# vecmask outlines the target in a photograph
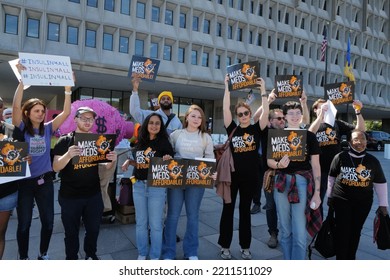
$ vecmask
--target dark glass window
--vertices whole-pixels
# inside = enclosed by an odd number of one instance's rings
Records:
[[[97,47],[96,46],[96,31],[94,30],[87,29],[86,32],[85,46],[93,48]]]
[[[185,61],[185,49],[181,47],[179,47],[178,50],[178,62],[180,63],[184,63]]]
[[[152,6],[152,21],[157,22],[161,21],[160,20],[160,7],[154,6]]]
[[[172,10],[168,10],[168,8],[165,12],[165,24],[169,25],[173,25],[173,12]]]
[[[191,55],[191,64],[193,65],[197,65],[197,52],[196,50],[192,50]]]
[[[207,67],[209,66],[209,53],[204,52],[202,55],[202,66]]]
[[[80,3],[80,0],[69,0],[69,2],[78,3]]]
[[[193,16],[193,31],[199,31],[199,17],[195,16]]]
[[[130,15],[130,12],[131,0],[121,0],[121,7],[120,12],[121,14]]]
[[[184,13],[180,13],[180,28],[186,28],[186,14]]]
[[[166,60],[171,61],[172,46],[166,45],[164,46],[164,50],[163,59]]]
[[[129,38],[124,36],[120,36],[119,41],[119,52],[124,53],[128,53],[129,49]]]
[[[36,19],[28,18],[27,21],[27,31],[26,36],[29,37],[35,38],[39,38],[39,29],[40,21]]]
[[[48,29],[47,40],[52,41],[54,41],[58,42],[59,41],[60,29],[60,24],[51,22],[49,22],[48,25]]]
[[[215,67],[216,69],[220,69],[221,65],[220,67],[221,56],[220,55],[216,55],[215,58]]]
[[[139,39],[136,39],[135,42],[135,55],[142,56],[144,55],[144,41]]]
[[[158,43],[151,43],[150,48],[150,57],[153,58],[158,58]]]
[[[78,43],[78,27],[68,26],[67,29],[67,43],[69,44],[73,44],[77,45]]]
[[[139,2],[137,2],[136,15],[137,18],[140,18],[145,19],[145,3]]]
[[[228,28],[227,31],[228,35],[227,33],[228,36],[228,39],[232,39],[233,33],[232,25],[231,27],[230,25],[226,28]]]
[[[113,13],[114,9],[115,1],[113,0],[105,0],[104,5],[104,9],[108,11],[112,11]]]
[[[5,16],[5,33],[17,35],[18,33],[18,16],[7,14]]]
[[[203,32],[203,33],[210,34],[210,20],[205,19],[204,21]]]
[[[87,6],[94,7],[98,7],[98,0],[87,0]]]
[[[221,37],[222,35],[222,23],[218,22],[217,21],[216,28],[216,36],[217,36]]]
[[[103,35],[103,49],[106,50],[113,51],[113,34],[105,33]]]

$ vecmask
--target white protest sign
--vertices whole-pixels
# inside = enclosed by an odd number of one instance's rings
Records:
[[[21,80],[21,76],[16,66],[19,60],[20,59],[15,59],[10,61],[9,62],[10,66],[16,77],[19,82]],[[24,89],[27,89],[31,86],[29,85],[25,85],[24,83]]]
[[[19,62],[27,69],[22,71],[21,76],[23,83],[27,85],[54,86],[74,86],[73,75],[71,65],[70,58],[65,56],[60,56],[39,54],[29,53],[19,53]]]

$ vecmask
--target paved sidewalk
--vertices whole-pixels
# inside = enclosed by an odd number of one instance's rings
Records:
[[[117,221],[111,224],[103,220],[98,243],[98,255],[101,259],[108,260],[136,260],[137,254],[135,236],[135,224],[130,224],[124,225]],[[204,260],[219,260],[219,253],[220,249],[217,243],[219,232],[219,222],[222,209],[222,199],[215,194],[215,189],[207,189],[201,207],[199,233],[200,238],[199,243],[199,259]],[[261,212],[252,216],[252,232],[253,238],[251,248],[253,259],[258,260],[266,259],[269,260],[281,260],[283,258],[280,246],[275,249],[270,249],[266,244],[269,238],[266,222],[265,209]],[[357,259],[364,260],[376,260],[381,259],[386,260],[390,260],[390,250],[383,251],[378,249],[372,240],[373,232],[373,221],[378,204],[375,196],[374,204],[364,227],[358,252]],[[62,260],[65,258],[64,249],[64,236],[63,227],[60,218],[60,209],[56,196],[55,201],[55,218],[54,229],[49,251],[50,258],[56,260]],[[13,260],[17,259],[17,248],[16,235],[17,219],[15,213],[10,220],[6,236],[6,246],[3,260]],[[39,242],[39,235],[40,223],[38,219],[34,219],[32,223],[30,234],[30,258],[35,259],[38,254]],[[240,249],[238,242],[238,205],[236,205],[235,218],[235,228],[231,251],[234,259],[241,260]],[[384,152],[373,152],[369,151],[379,159],[385,172],[388,182],[390,182],[390,159],[384,159]],[[178,234],[181,238],[184,236],[186,220],[184,207],[179,221]],[[177,244],[177,259],[183,259],[182,246],[182,241]],[[312,259],[323,259],[314,249]],[[81,247],[82,249],[82,240],[83,232],[81,229],[80,233]],[[262,206],[266,202],[263,194],[262,201]],[[58,182],[54,187],[58,190]],[[83,257],[83,251],[79,253]]]

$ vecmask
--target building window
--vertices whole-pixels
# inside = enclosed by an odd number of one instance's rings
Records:
[[[136,15],[137,18],[140,18],[145,19],[145,3],[139,2],[137,2]]]
[[[160,20],[160,7],[154,6],[152,6],[152,21],[157,22],[161,21]]]
[[[184,13],[180,13],[180,28],[186,28],[186,14]]]
[[[93,7],[97,8],[98,6],[98,0],[87,0],[87,6]]]
[[[250,13],[253,14],[254,14],[254,1],[251,1],[250,4]]]
[[[221,56],[220,55],[216,55],[215,58],[215,69],[220,69],[221,65],[220,66]]]
[[[232,39],[233,35],[233,30],[232,26],[228,25],[227,30],[228,39]]]
[[[257,46],[261,46],[262,44],[262,34],[260,33],[258,33],[257,42]]]
[[[232,62],[232,58],[231,57],[227,57],[226,60],[226,66],[230,66]]]
[[[203,52],[202,57],[202,66],[207,67],[209,66],[209,53]]]
[[[181,47],[179,47],[178,50],[178,62],[180,63],[184,63],[185,61],[185,49]]]
[[[197,65],[197,52],[196,50],[192,50],[191,55],[191,64],[193,65]]]
[[[210,34],[210,20],[205,19],[204,21],[203,32],[203,33]]]
[[[165,24],[169,25],[173,25],[173,11],[171,10],[166,9],[165,14]]]
[[[86,37],[85,46],[87,47],[96,48],[96,31],[94,30],[87,29],[86,32]]]
[[[253,44],[253,31],[249,31],[249,35],[248,42],[249,44]]]
[[[193,31],[199,31],[199,17],[195,16],[193,16]]]
[[[39,29],[40,21],[36,19],[28,18],[27,21],[27,29],[26,36],[29,37],[35,38],[39,38]]]
[[[242,11],[243,11],[244,3],[243,5],[243,0],[236,0],[238,1],[237,6],[238,9]]]
[[[237,28],[237,41],[242,41],[242,34],[243,32],[242,28]]]
[[[144,55],[144,41],[139,39],[136,39],[135,42],[135,55],[142,56]]]
[[[55,41],[58,42],[60,37],[59,35],[60,31],[60,24],[51,22],[49,22],[48,25],[48,29],[47,40],[51,41]]]
[[[269,19],[272,19],[272,7],[269,7]]]
[[[218,4],[223,4],[223,0],[218,0]]]
[[[158,58],[158,43],[151,43],[150,46],[150,57],[153,58]]]
[[[216,36],[221,37],[222,35],[222,23],[218,22],[217,21],[216,28]]]
[[[130,15],[130,12],[131,0],[121,0],[121,7],[120,12],[121,14]]]
[[[5,16],[5,33],[17,35],[18,33],[18,16],[7,14]]]
[[[172,51],[172,46],[168,45],[166,45],[164,46],[164,50],[163,59],[166,60],[171,61],[172,59],[171,55]]]
[[[80,3],[80,0],[67,0],[70,2],[76,3]]]
[[[268,36],[268,48],[271,48],[271,40],[272,40],[271,36]]]
[[[124,36],[120,36],[119,39],[119,52],[124,53],[128,53],[129,49],[129,38]]]
[[[114,7],[115,1],[113,0],[105,0],[104,5],[104,9],[108,11],[114,12]]]
[[[259,8],[258,13],[259,16],[263,16],[263,4],[259,4]]]
[[[106,50],[113,51],[113,34],[105,33],[103,33],[103,49]]]
[[[234,6],[234,0],[229,0],[229,7],[233,8]]]
[[[67,42],[68,44],[72,44],[77,45],[78,43],[78,27],[68,26],[67,29]]]

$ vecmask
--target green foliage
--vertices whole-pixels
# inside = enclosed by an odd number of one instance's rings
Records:
[[[365,121],[366,129],[366,131],[375,130],[382,130],[382,121],[378,121],[374,120],[376,121]]]

